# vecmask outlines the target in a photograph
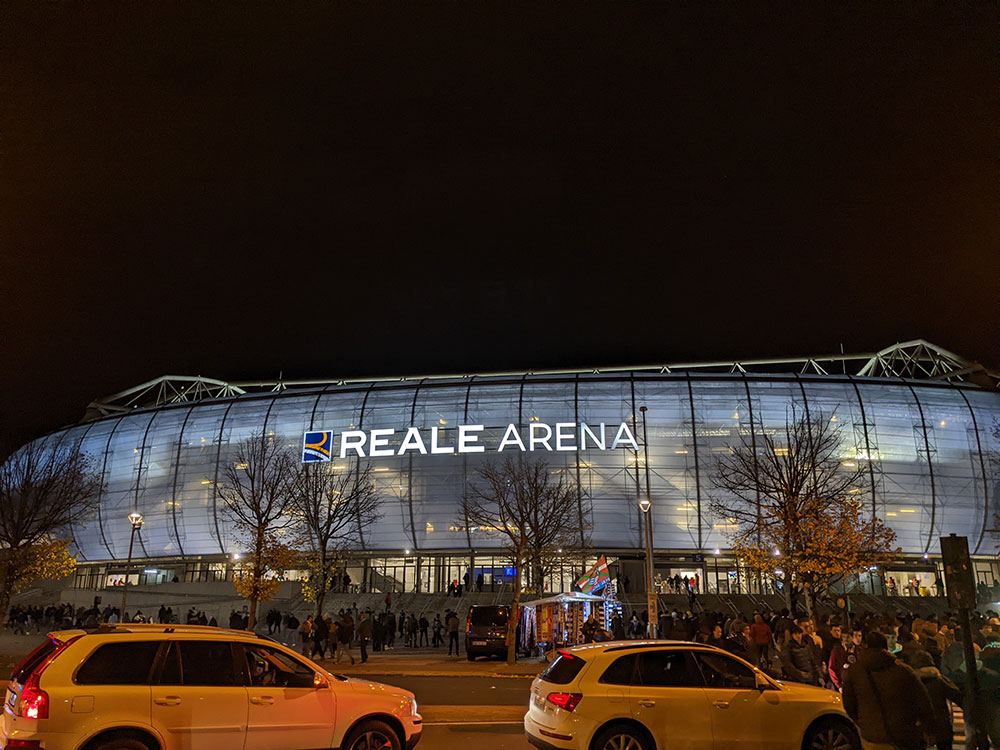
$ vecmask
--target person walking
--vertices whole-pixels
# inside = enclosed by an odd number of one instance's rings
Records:
[[[885,635],[877,631],[866,634],[857,662],[846,671],[843,694],[843,703],[846,713],[858,726],[864,750],[924,750],[926,746],[925,736],[932,732],[933,709],[927,691],[915,672],[888,653],[888,642]]]
[[[362,665],[368,660],[368,654],[367,649],[368,643],[372,636],[373,628],[372,622],[367,613],[363,613],[359,615],[360,619],[357,629],[361,660]]]
[[[340,616],[336,645],[335,663],[339,664],[342,656],[346,654],[350,660],[351,665],[354,665],[355,661],[351,651],[351,644],[354,633],[354,623],[350,614],[346,612]]]
[[[454,652],[456,656],[460,655],[458,634],[459,632],[459,619],[456,613],[449,610],[446,616],[446,626],[449,636],[449,651],[447,655],[452,656],[452,649],[454,646]]]
[[[798,624],[794,624],[788,629],[791,637],[781,650],[780,655],[781,662],[784,673],[789,680],[817,686],[824,686],[819,663],[815,655],[811,641],[806,641],[804,632]]]
[[[312,641],[312,646],[310,658],[315,658],[318,653],[320,658],[325,658],[325,654],[329,632],[329,625],[324,617],[317,617],[313,624],[311,635]]]

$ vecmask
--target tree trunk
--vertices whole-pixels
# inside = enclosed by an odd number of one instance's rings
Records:
[[[507,643],[507,664],[514,664],[516,661],[516,653],[517,645],[516,641],[517,625],[519,621],[519,611],[521,591],[521,582],[522,568],[520,555],[515,560],[515,576],[513,596],[513,600],[510,618],[508,622]]]
[[[791,617],[794,617],[794,603],[792,595],[792,586],[790,576],[786,574],[783,580],[783,592],[785,600],[785,605],[789,612]]]
[[[258,601],[257,596],[251,596],[249,599],[249,612],[247,629],[251,632],[255,631],[257,607]]]

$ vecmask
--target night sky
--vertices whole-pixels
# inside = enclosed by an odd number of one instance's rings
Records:
[[[667,8],[616,3],[124,3],[14,2],[0,6],[0,346],[0,439],[10,446],[79,419],[89,401],[164,374],[207,375],[225,380],[450,373],[656,363],[872,350],[921,337],[995,368],[999,363],[1000,215],[997,8],[996,4],[798,4],[706,3]]]

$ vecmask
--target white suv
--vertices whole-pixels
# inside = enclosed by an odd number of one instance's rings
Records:
[[[861,744],[854,726],[843,710],[839,693],[812,686],[775,681],[746,662],[716,647],[676,641],[620,641],[579,646],[560,651],[558,657],[533,683],[524,725],[528,741],[541,750],[649,750],[674,747],[689,750],[858,750]]]
[[[3,721],[3,747],[42,750],[314,750],[325,747],[346,750],[411,750],[420,739],[422,722],[413,693],[399,688],[335,675],[280,644],[248,632],[198,626],[122,624],[90,631],[72,630],[53,633],[14,670],[7,691]]]

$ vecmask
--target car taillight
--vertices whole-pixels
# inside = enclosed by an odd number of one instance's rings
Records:
[[[571,713],[582,699],[583,695],[578,693],[564,693],[558,692],[548,694],[547,700],[557,706]]]
[[[12,750],[16,749],[23,750],[40,750],[40,740],[34,739],[8,739],[7,743],[4,747],[4,750]]]
[[[32,673],[27,680],[22,690],[18,707],[18,715],[28,719],[47,719],[49,711],[49,698],[46,692],[39,687],[39,680],[38,673]]]

